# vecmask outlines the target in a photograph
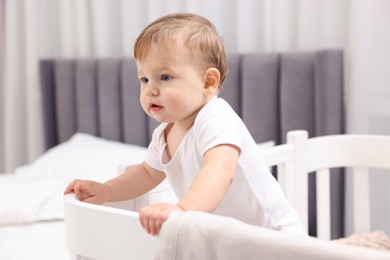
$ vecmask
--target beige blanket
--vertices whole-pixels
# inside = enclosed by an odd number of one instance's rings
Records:
[[[367,247],[383,250],[390,250],[390,239],[386,234],[385,232],[381,231],[375,231],[370,233],[356,234],[351,235],[345,238],[334,240],[332,241],[338,243],[342,243],[351,245]]]
[[[324,241],[315,238],[307,237],[299,237],[247,224],[231,218],[218,216],[210,214],[198,212],[184,212],[180,213],[172,214],[164,224],[160,233],[161,245],[156,258],[158,260],[193,260],[197,259],[208,260],[220,260],[253,259],[272,260],[281,259],[296,260],[314,259],[318,260],[341,259],[390,259],[390,253],[384,251],[359,247]]]

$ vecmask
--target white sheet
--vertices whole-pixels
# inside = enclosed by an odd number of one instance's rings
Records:
[[[0,227],[4,225],[26,224],[41,221],[57,219],[63,219],[62,192],[64,187],[63,182],[47,180],[29,180],[21,179],[20,176],[8,176],[6,177],[0,176]]]
[[[42,222],[28,225],[8,226],[0,228],[0,259],[3,260],[69,260],[69,254],[65,246],[64,225],[64,221],[56,221],[54,222]]]
[[[0,259],[3,260],[50,260],[55,259],[61,260],[69,259],[69,254],[65,246],[64,226],[63,217],[62,193],[63,183],[56,181],[34,180],[25,176],[11,175],[0,175]]]
[[[63,219],[63,191],[68,183],[75,178],[86,179],[90,179],[98,181],[104,181],[116,176],[120,166],[124,164],[132,164],[142,162],[147,150],[143,147],[105,140],[91,135],[81,133],[77,133],[67,141],[49,150],[32,163],[16,169],[14,174],[0,175],[0,225],[33,223],[33,222],[57,219]]]
[[[137,163],[142,161],[147,149],[142,147],[109,141],[86,134],[77,133],[68,141],[49,150],[32,163],[18,168],[13,174],[0,174],[0,260],[40,260],[44,259],[53,260],[69,259],[69,255],[65,245],[63,214],[63,191],[70,180],[77,178],[104,181],[116,176],[119,165]]]

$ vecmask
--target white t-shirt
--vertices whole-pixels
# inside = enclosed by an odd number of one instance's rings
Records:
[[[165,173],[174,191],[179,199],[185,195],[201,168],[204,154],[211,148],[221,144],[231,144],[236,146],[241,150],[233,181],[226,195],[214,213],[220,215],[233,217],[247,223],[296,234],[305,234],[297,214],[286,199],[278,183],[269,170],[261,156],[254,140],[239,116],[234,111],[227,102],[220,98],[214,97],[199,112],[192,127],[182,141],[170,162],[166,154],[164,132],[167,124],[163,123],[155,129],[148,151],[145,162],[154,168]]]

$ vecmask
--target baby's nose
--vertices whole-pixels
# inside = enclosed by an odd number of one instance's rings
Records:
[[[150,86],[147,91],[147,94],[150,96],[155,96],[159,94],[159,90],[156,88],[152,86]]]

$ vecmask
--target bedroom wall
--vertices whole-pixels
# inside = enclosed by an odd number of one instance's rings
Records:
[[[4,42],[4,16],[2,15],[4,12],[4,2],[0,0],[0,96],[0,101],[4,99],[3,96],[4,80],[3,82],[4,77],[3,73],[4,69],[4,52],[5,50],[3,42]],[[3,154],[4,140],[3,142],[4,135],[3,131],[4,127],[2,127],[3,121],[3,113],[1,107],[0,109],[0,172],[4,171],[3,170],[3,158],[4,158]]]
[[[19,165],[30,162],[43,152],[42,123],[37,73],[37,61],[42,58],[51,57],[98,57],[131,56],[132,42],[143,26],[155,18],[170,12],[193,12],[203,15],[213,21],[224,38],[228,52],[291,51],[324,48],[341,48],[345,50],[345,84],[346,128],[348,133],[371,133],[390,134],[390,74],[388,70],[390,66],[390,31],[387,26],[390,22],[390,1],[386,0],[293,0],[289,1],[261,0],[201,0],[197,1],[185,0],[158,1],[144,0],[92,1],[88,0],[0,0],[0,17],[5,21],[4,30],[0,30],[0,49],[5,50],[0,62],[3,74],[0,81],[0,133],[0,171],[11,171]],[[379,175],[371,180],[376,198],[390,198],[390,176]],[[373,208],[390,208],[389,202],[384,200],[374,200]],[[390,217],[389,212],[375,212],[379,217],[374,221],[382,222]]]
[[[352,133],[362,133],[390,135],[390,75],[389,71],[390,65],[390,30],[386,24],[390,21],[389,15],[390,9],[390,1],[378,1],[374,3],[369,1],[359,1],[359,4],[355,5],[351,3],[350,22],[355,24],[350,32],[350,41],[347,47],[347,59],[348,65],[346,68],[346,105],[347,132]],[[390,225],[388,221],[390,218],[390,171],[375,170],[371,176],[371,207],[373,214],[372,219],[372,228],[375,230],[384,230],[390,235]],[[351,214],[348,214],[346,222],[346,233],[350,234],[352,221]],[[351,190],[350,184],[352,180],[352,176],[347,175],[347,206]]]

